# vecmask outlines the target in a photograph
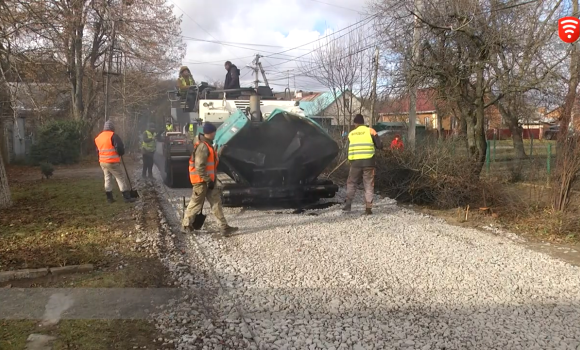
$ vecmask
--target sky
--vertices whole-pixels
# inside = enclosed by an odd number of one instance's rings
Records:
[[[182,64],[188,66],[196,82],[224,81],[226,72],[223,65],[226,60],[232,61],[241,71],[241,86],[253,86],[254,74],[246,65],[250,65],[256,53],[266,57],[260,58],[271,87],[276,91],[284,91],[290,77],[290,90],[321,91],[326,90],[320,84],[302,76],[296,76],[300,60],[308,60],[315,43],[304,45],[355,23],[368,16],[364,0],[175,0],[167,0],[174,8],[175,15],[183,15],[181,27],[183,40],[187,45],[187,52]]]

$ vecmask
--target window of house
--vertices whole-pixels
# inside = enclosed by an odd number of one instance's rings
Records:
[[[346,98],[344,100],[344,105],[345,109],[349,110],[350,108],[350,100]]]
[[[425,117],[424,122],[425,127],[428,128],[430,125],[430,119],[429,117]]]

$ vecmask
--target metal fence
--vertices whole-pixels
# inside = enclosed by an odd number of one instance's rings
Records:
[[[484,167],[484,171],[485,175],[495,177],[500,180],[523,181],[536,182],[549,180],[556,157],[556,144],[554,141],[530,139],[532,140],[524,140],[524,150],[526,155],[523,159],[517,156],[512,140],[487,140],[487,146],[486,159]]]

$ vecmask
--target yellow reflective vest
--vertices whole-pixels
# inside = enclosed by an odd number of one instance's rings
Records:
[[[375,153],[375,149],[370,128],[366,126],[360,126],[350,132],[348,136],[349,143],[348,154],[348,161],[369,159],[373,157]]]
[[[148,130],[145,131],[147,137],[151,139],[151,141],[147,142],[143,141],[142,144],[142,149],[148,152],[155,152],[156,148],[156,144],[155,139],[156,133],[153,132],[153,133]]]
[[[194,79],[190,76],[187,80],[185,77],[179,77],[179,87],[182,88],[186,88],[186,87],[194,85],[195,83]]]
[[[171,131],[169,132],[173,131],[173,125],[169,124],[171,125],[166,125],[166,131]]]
[[[188,132],[190,137],[193,139],[195,136],[195,127],[193,123],[190,123],[189,126]]]

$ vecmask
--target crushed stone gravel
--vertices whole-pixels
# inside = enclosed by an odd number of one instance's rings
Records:
[[[171,272],[178,286],[184,289],[184,298],[172,301],[154,317],[165,337],[158,342],[180,349],[505,349],[580,349],[580,268],[522,247],[513,236],[494,235],[477,230],[451,226],[442,220],[399,207],[390,199],[377,197],[373,216],[365,216],[360,190],[351,213],[343,213],[338,205],[319,210],[308,210],[301,214],[292,214],[293,210],[264,210],[224,208],[231,225],[241,227],[238,235],[220,240],[211,233],[218,228],[210,214],[207,220],[208,230],[194,237],[170,233],[178,226],[182,213],[182,196],[189,198],[191,189],[168,189],[157,181],[156,186],[163,209],[160,213],[162,227],[155,236],[145,240],[149,245],[166,247],[160,257]],[[342,189],[335,200],[341,200],[344,196]]]

